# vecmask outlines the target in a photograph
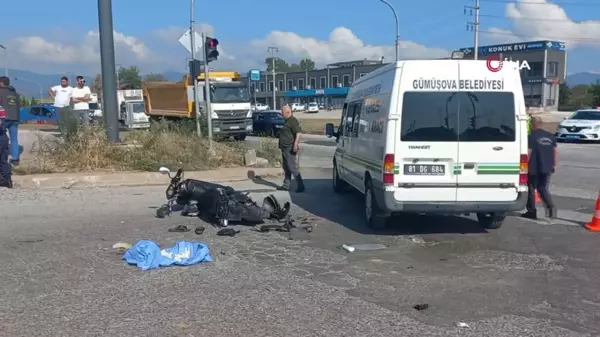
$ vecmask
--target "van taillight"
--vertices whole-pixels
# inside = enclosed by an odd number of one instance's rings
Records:
[[[383,171],[383,183],[386,184],[394,184],[394,172],[395,164],[394,155],[392,154],[387,154],[384,156]]]
[[[527,185],[528,181],[528,155],[523,153],[520,157],[520,163],[519,180],[519,184],[522,185]]]

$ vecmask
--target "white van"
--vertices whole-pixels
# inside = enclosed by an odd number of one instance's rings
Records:
[[[403,212],[455,214],[476,213],[480,224],[486,228],[499,228],[508,212],[524,210],[527,197],[527,176],[528,150],[527,117],[518,64],[506,61],[498,72],[491,72],[484,61],[464,60],[415,60],[398,62],[379,68],[354,82],[347,96],[338,130],[331,123],[326,126],[328,136],[337,138],[337,146],[333,161],[333,189],[341,193],[349,184],[365,195],[365,214],[368,224],[374,228],[385,227],[388,216]]]

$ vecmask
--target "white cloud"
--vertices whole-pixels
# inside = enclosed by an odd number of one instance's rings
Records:
[[[367,44],[355,35],[350,29],[343,27],[337,27],[330,34],[328,40],[320,40],[310,37],[303,37],[293,32],[273,31],[263,39],[251,41],[250,46],[254,49],[266,54],[268,46],[273,46],[279,49],[279,56],[285,59],[292,58],[288,61],[293,61],[305,57],[309,57],[319,65],[336,62],[365,59],[373,59],[377,60],[383,57],[387,60],[393,60],[395,56],[395,49],[393,44],[385,46]],[[400,41],[400,59],[407,59],[444,57],[449,55],[449,51],[439,48],[430,48],[411,41]]]
[[[546,0],[517,0],[517,2],[506,4],[506,17],[511,20],[514,28],[510,30],[495,28],[488,29],[493,33],[492,38],[500,42],[512,42],[538,40],[558,40],[566,43],[566,47],[570,49],[580,47],[600,47],[600,21],[596,20],[583,21],[579,22],[571,20],[565,10],[557,4],[550,3]]]
[[[51,41],[47,40],[40,36],[15,37],[10,43],[11,49],[21,57],[29,61],[44,62],[56,64],[70,64],[77,63],[98,64],[100,59],[99,33],[95,31],[89,31],[84,37],[82,43],[66,43]],[[115,52],[120,55],[137,62],[151,60],[152,54],[146,45],[141,41],[132,36],[128,36],[120,32],[114,31]]]

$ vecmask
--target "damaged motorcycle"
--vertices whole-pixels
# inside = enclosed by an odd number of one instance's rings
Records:
[[[184,179],[184,172],[181,167],[176,171],[175,175],[171,175],[171,171],[165,167],[160,167],[159,172],[170,177],[170,182],[166,190],[166,203],[157,210],[156,215],[159,219],[171,215],[175,208],[182,208],[182,215],[195,215],[210,223],[220,226],[225,227],[231,222],[247,224],[258,224],[270,219],[275,220],[283,220],[288,216],[291,206],[288,202],[281,206],[275,196],[271,194],[264,198],[261,206],[251,199],[247,193],[235,191],[232,187],[195,179]]]

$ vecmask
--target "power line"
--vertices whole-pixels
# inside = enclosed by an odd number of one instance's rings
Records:
[[[587,21],[592,21],[590,20],[578,20],[578,21],[567,19],[558,19],[538,18],[534,18],[526,17],[518,18],[507,16],[494,15],[480,14],[480,17],[494,18],[499,19],[505,19],[514,20],[516,19],[526,21],[532,21],[553,22],[568,22],[579,23]]]
[[[551,40],[566,40],[570,41],[587,42],[596,42],[600,43],[600,39],[588,38],[567,37],[563,36],[552,36]],[[515,33],[500,32],[479,30],[480,33],[496,35],[507,35],[521,37],[529,37],[538,38],[541,36],[539,35],[530,35]]]
[[[513,3],[516,4],[539,5],[561,5],[576,6],[593,7],[600,6],[600,3],[592,3],[570,2],[565,1],[555,2],[551,2],[543,3],[532,1],[519,1],[513,0],[515,1],[505,0],[479,0],[482,2],[500,3],[509,4]]]

